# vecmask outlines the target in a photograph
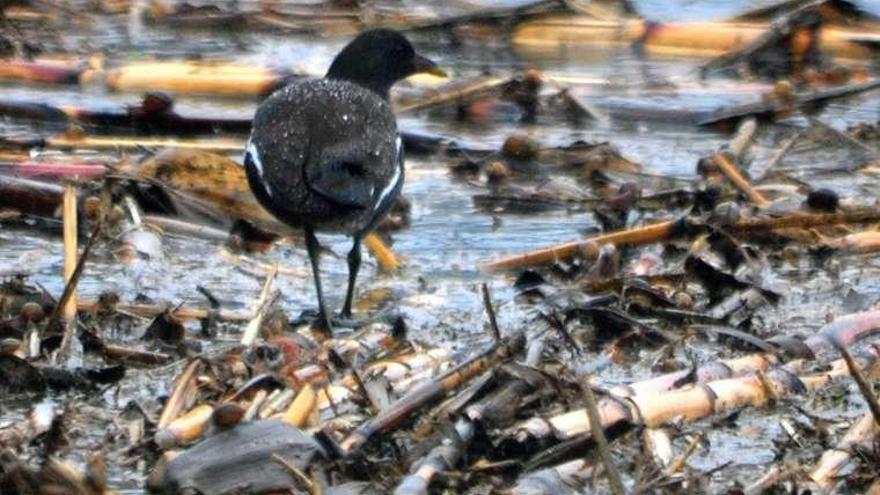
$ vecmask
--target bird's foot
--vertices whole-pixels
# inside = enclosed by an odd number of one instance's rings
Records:
[[[336,325],[346,328],[356,329],[373,323],[384,322],[390,323],[392,321],[390,308],[384,308],[367,316],[363,316],[358,318],[353,316],[351,312],[342,311],[335,317],[330,320]]]
[[[318,310],[304,310],[299,316],[290,321],[290,323],[294,328],[303,325],[309,325],[311,328],[329,338],[333,337],[335,326],[333,320],[328,318]]]
[[[304,311],[295,319],[290,322],[293,326],[308,324],[317,330],[330,336],[337,335],[342,328],[344,334],[370,324],[387,320],[388,311],[381,311],[366,317],[357,318],[350,314],[346,315],[342,313],[329,318],[324,318],[318,310],[310,309]]]

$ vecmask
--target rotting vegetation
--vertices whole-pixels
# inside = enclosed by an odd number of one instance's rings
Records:
[[[141,13],[147,25],[199,39],[194,49],[211,60],[191,61],[161,43],[146,45],[161,58],[131,62],[108,55],[84,60],[65,51],[65,37],[48,26],[102,24],[140,7],[125,1],[99,1],[97,14],[73,3],[37,1],[4,6],[1,79],[20,88],[94,88],[139,98],[138,103],[99,105],[2,98],[0,112],[12,124],[0,139],[0,235],[38,235],[64,247],[56,286],[43,287],[29,266],[0,266],[0,493],[99,493],[132,488],[159,493],[709,493],[877,493],[880,458],[880,409],[877,405],[878,351],[871,338],[880,326],[875,258],[880,245],[876,182],[879,134],[877,121],[830,122],[834,105],[876,104],[877,74],[865,61],[875,54],[878,20],[847,2],[785,2],[726,22],[651,24],[623,6],[542,0],[509,7],[418,15],[388,6],[337,1],[321,6],[240,2],[234,8],[153,2]],[[524,67],[461,72],[448,81],[416,80],[393,95],[408,156],[446,166],[451,187],[466,191],[475,215],[491,216],[495,224],[587,216],[581,239],[543,237],[532,251],[506,245],[483,260],[469,281],[486,321],[452,315],[459,307],[439,308],[444,319],[411,329],[415,309],[395,311],[402,304],[394,290],[361,290],[359,310],[380,315],[373,324],[331,338],[309,331],[308,316],[279,289],[283,277],[304,279],[302,239],[264,212],[253,199],[239,164],[250,122],[248,112],[216,114],[177,106],[172,94],[254,102],[303,72],[227,62],[212,51],[215,33],[348,34],[372,26],[390,26],[453,51],[478,46],[585,50],[608,41],[636,52],[641,78],[624,89],[649,103],[637,106],[589,95],[596,78]],[[226,267],[259,282],[257,294],[232,298],[188,279],[189,301],[164,301],[83,282],[96,265],[118,265],[131,278],[155,265],[183,269],[166,246],[170,238],[221,247]],[[667,160],[662,140],[648,160],[635,158],[609,128],[623,121],[688,130],[689,146],[702,151],[685,176],[659,173],[648,163]],[[419,235],[418,201],[404,197],[366,243],[377,267],[392,278],[419,271],[390,242],[394,236]],[[652,72],[647,55],[677,50],[715,54],[692,62],[690,79],[670,81]],[[713,90],[740,94],[719,108],[651,106],[651,96],[694,95]],[[481,140],[406,126],[415,122],[452,122],[451,128],[514,129],[505,139]],[[408,292],[437,300],[441,292],[426,272]],[[542,129],[562,129],[552,144],[541,144]],[[577,130],[609,139],[558,138]],[[450,324],[457,333],[430,334]]]

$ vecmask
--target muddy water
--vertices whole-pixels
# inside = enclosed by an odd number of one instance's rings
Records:
[[[477,285],[485,280],[492,288],[502,329],[507,331],[533,324],[534,308],[514,302],[509,275],[480,275],[478,264],[503,254],[521,252],[580,237],[596,224],[588,212],[553,212],[536,215],[490,215],[475,208],[470,196],[484,190],[452,179],[447,172],[448,157],[409,158],[404,194],[413,203],[412,226],[394,235],[394,249],[405,261],[406,269],[392,276],[377,274],[370,258],[360,276],[360,291],[387,288],[393,293],[394,308],[405,315],[413,338],[445,346],[463,354],[489,341]],[[596,106],[625,106],[708,111],[725,103],[757,99],[757,89],[746,90],[728,81],[714,81],[691,91],[645,92],[644,73],[696,87],[698,59],[661,57],[638,60],[625,48],[579,53],[534,53],[524,50],[472,47],[455,51],[424,44],[420,48],[455,75],[475,74],[486,67],[502,72],[532,64],[550,73],[584,76],[608,83],[574,87],[577,94]],[[579,128],[551,121],[528,127],[504,120],[481,126],[457,124],[446,115],[401,116],[400,128],[432,132],[496,147],[513,131],[525,131],[546,145],[565,144],[578,139],[613,142],[627,158],[643,164],[645,173],[691,180],[697,159],[722,145],[726,136],[671,123],[612,120]],[[211,242],[168,236],[164,240],[164,258],[124,269],[107,250],[99,250],[80,283],[80,293],[88,297],[112,289],[128,300],[141,293],[158,300],[204,304],[195,286],[207,287],[227,308],[246,307],[257,297],[263,278],[229,263],[220,246]],[[143,26],[135,19],[100,19],[89,31],[74,30],[62,37],[70,51],[103,45],[119,60],[134,60],[149,54],[203,53],[208,56],[221,54],[243,62],[281,64],[321,73],[345,39],[286,37],[247,34],[177,33]],[[766,327],[785,333],[810,335],[826,317],[865,308],[880,299],[879,262],[873,257],[852,256],[836,259],[827,268],[795,263],[772,267],[790,289],[778,307],[766,314]],[[773,442],[785,439],[777,421],[794,413],[785,409],[746,411],[739,417],[739,426],[709,428],[710,449],[694,460],[694,467],[709,470],[729,462],[734,463],[714,476],[721,485],[734,479],[752,481],[774,457]],[[0,272],[19,268],[55,294],[61,293],[61,247],[58,237],[33,231],[0,229]],[[91,418],[96,431],[106,431],[107,413],[117,413],[130,399],[147,401],[166,390],[175,369],[166,369],[127,378],[120,394],[112,390],[76,405],[77,418]],[[254,258],[295,270],[278,281],[285,307],[293,316],[315,304],[305,252],[284,246]],[[30,99],[55,103],[104,104],[136,101],[136,94],[104,94],[98,87],[79,90],[7,85],[0,88],[0,98]],[[722,17],[731,14],[732,2],[642,2],[646,15],[665,20]],[[880,115],[880,101],[874,93],[829,106],[822,119],[840,129],[855,121],[876,121]],[[848,198],[876,198],[880,194],[875,180],[822,171],[795,175],[807,182],[822,181]],[[253,101],[181,96],[176,104],[181,111],[249,115],[256,107]],[[752,154],[756,170],[768,160],[779,139],[804,122],[796,120],[762,131]],[[323,262],[326,290],[334,307],[340,304],[345,282],[345,259],[328,257]],[[832,150],[816,149],[794,154],[785,167],[833,165],[841,156]],[[606,384],[620,383],[653,374],[646,366],[606,367],[598,377]],[[137,467],[110,462],[115,487],[137,493],[141,474]],[[691,349],[699,361],[729,354],[723,347],[699,342]],[[77,458],[103,440],[98,434],[78,437],[70,456]],[[828,417],[855,416],[858,399],[823,410]],[[28,404],[0,404],[0,422],[25,414]],[[1,123],[3,134],[47,131],[16,123]],[[322,237],[335,252],[344,255],[348,242],[342,237]],[[652,362],[652,351],[645,350],[640,362]],[[597,356],[587,354],[581,364],[587,367]],[[220,338],[236,339],[236,329]]]

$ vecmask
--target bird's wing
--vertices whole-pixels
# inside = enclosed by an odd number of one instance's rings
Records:
[[[364,163],[356,158],[343,158],[339,157],[320,161],[310,161],[305,168],[305,175],[306,183],[311,190],[328,200],[341,206],[354,209],[366,209],[372,206],[375,187],[371,178],[367,176]]]
[[[396,145],[397,131],[391,109],[378,112],[370,99],[365,98],[347,106],[344,117],[317,119],[312,123],[304,169],[304,180],[311,190],[331,202],[344,207],[356,209],[370,209],[375,207],[381,193],[396,169],[397,149]]]
[[[396,122],[389,106],[372,92],[350,83],[330,80],[307,80],[289,86],[272,95],[261,107],[255,116],[252,137],[254,151],[251,158],[259,157],[252,168],[264,184],[270,184],[274,195],[289,195],[288,201],[301,201],[305,197],[294,197],[290,194],[305,189],[341,207],[353,209],[368,209],[375,206],[376,197],[396,170],[386,165],[395,159]]]

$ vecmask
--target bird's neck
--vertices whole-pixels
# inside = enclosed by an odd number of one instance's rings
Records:
[[[344,68],[344,64],[339,64],[334,61],[327,73],[325,77],[328,79],[343,80],[351,82],[361,86],[377,94],[385,100],[389,100],[390,89],[394,82],[385,80],[381,75],[365,71],[353,70],[349,68]]]

